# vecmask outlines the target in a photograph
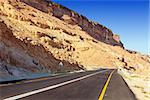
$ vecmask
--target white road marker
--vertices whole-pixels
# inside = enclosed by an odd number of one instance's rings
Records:
[[[40,89],[32,91],[18,95],[6,98],[3,100],[14,100],[22,98],[35,94],[49,90],[59,87],[65,85],[72,83],[77,81],[82,80],[86,78],[90,77],[94,75],[108,71],[109,70],[104,70],[94,73],[84,76],[83,76],[79,78],[78,78],[68,81],[54,85]]]

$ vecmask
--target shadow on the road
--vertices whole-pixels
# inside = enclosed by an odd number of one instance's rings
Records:
[[[20,82],[25,80],[27,79],[22,79],[20,80],[13,80],[0,82],[0,84],[3,84],[14,83]]]

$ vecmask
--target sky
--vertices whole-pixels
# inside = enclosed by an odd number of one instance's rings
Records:
[[[125,47],[126,48],[132,50],[138,51],[144,54],[150,54],[150,41],[149,18],[149,0],[52,0],[55,2],[65,6],[76,12],[85,16],[89,19],[97,22],[105,26],[110,29],[115,33],[120,35],[122,41]]]

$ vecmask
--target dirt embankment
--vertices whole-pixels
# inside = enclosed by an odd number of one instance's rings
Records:
[[[80,68],[78,64],[72,63],[72,64],[67,61],[59,60],[54,57],[50,52],[46,51],[44,47],[40,44],[36,45],[33,45],[30,40],[25,39],[21,40],[16,38],[13,34],[11,30],[6,25],[3,21],[0,21],[0,60],[1,73],[3,74],[2,76],[6,75],[21,76],[26,73],[22,73],[27,71],[35,73],[42,72],[49,72],[47,71],[54,72],[61,71],[62,69],[59,63],[62,62],[63,64],[64,69],[70,71],[82,69],[83,68]],[[22,68],[22,71],[19,69]]]

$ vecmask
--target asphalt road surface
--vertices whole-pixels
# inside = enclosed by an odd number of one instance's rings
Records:
[[[100,69],[102,70],[89,71],[85,72],[73,73],[65,75],[50,77],[33,80],[26,81],[10,84],[0,85],[0,99],[3,100],[136,100],[135,96],[133,94],[128,87],[122,78],[119,74],[117,74],[116,70],[112,70]]]

